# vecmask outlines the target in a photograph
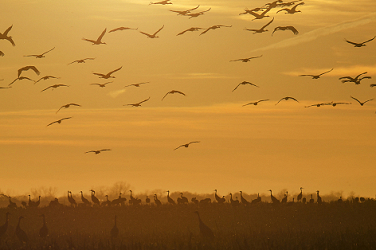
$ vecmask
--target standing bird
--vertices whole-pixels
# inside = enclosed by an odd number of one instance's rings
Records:
[[[0,238],[2,238],[5,234],[8,228],[9,220],[9,214],[11,213],[7,212],[6,211],[5,218],[5,223],[1,226],[0,227]]]
[[[68,103],[70,104],[66,104],[60,107],[56,112],[57,113],[63,108],[69,108],[71,106],[76,106],[81,107],[81,105],[74,103]]]
[[[15,233],[18,239],[23,243],[27,243],[28,241],[28,237],[25,231],[21,229],[20,225],[21,221],[24,217],[22,216],[20,216],[19,219],[16,229]]]
[[[200,35],[204,34],[210,30],[214,30],[222,27],[232,27],[232,25],[226,26],[228,25],[214,25],[210,27],[205,30],[201,33],[200,34]]]
[[[292,31],[296,36],[299,33],[297,29],[295,27],[291,26],[278,26],[273,30],[272,35],[275,34],[273,33],[279,30],[286,31],[284,30],[288,30]]]
[[[98,154],[102,152],[103,151],[111,151],[111,149],[103,149],[99,150],[91,150],[84,153],[88,153],[92,152],[96,154]]]
[[[222,204],[226,201],[224,197],[222,197],[222,198],[217,195],[217,189],[213,190],[215,191],[215,198],[218,203]]]
[[[147,195],[145,200],[146,204],[148,204],[149,205],[151,200],[150,199]]]
[[[106,32],[106,27],[103,32],[101,34],[97,39],[98,40],[92,40],[84,38],[81,40],[84,40],[92,43],[92,45],[94,45],[107,44],[104,42],[102,42],[102,39]]]
[[[46,225],[45,216],[46,215],[42,214],[41,217],[43,217],[43,224],[39,231],[39,236],[43,238],[46,238],[48,234],[48,229]]]
[[[99,200],[95,195],[95,191],[94,190],[90,190],[91,192],[91,199],[93,203],[99,206],[100,206],[100,204]]]
[[[75,200],[72,196],[72,195],[71,191],[68,191],[68,200],[71,205],[71,206],[76,207],[77,205],[76,201]]]
[[[122,66],[114,70],[107,73],[108,74],[96,73],[92,73],[99,76],[99,78],[105,78],[103,79],[114,78],[116,77],[110,75],[117,71],[123,68],[122,67]]]
[[[47,125],[47,127],[55,123],[60,124],[62,124],[60,123],[64,120],[70,119],[73,117],[65,117],[67,118],[63,118],[56,121],[52,122]]]
[[[193,212],[196,213],[198,216],[199,223],[200,235],[203,239],[208,240],[213,240],[214,238],[214,234],[213,232],[201,219],[198,211]]]
[[[376,36],[366,41],[359,43],[352,42],[345,39],[346,42],[351,44],[355,46],[353,47],[361,47],[366,46],[366,43],[371,41],[374,40],[374,39]]]
[[[295,5],[292,8],[288,9],[290,8],[284,8],[277,11],[276,13],[278,13],[282,11],[286,11],[285,15],[286,14],[292,14],[296,13],[301,12],[300,10],[296,10],[296,9],[299,5],[303,5],[304,3],[305,2],[301,2]]]
[[[177,34],[176,36],[181,35],[189,31],[193,32],[194,31],[199,31],[200,29],[204,29],[202,28],[196,27],[192,27],[190,28],[185,30]]]
[[[298,75],[301,76],[308,76],[313,78],[311,79],[318,79],[324,74],[331,72],[333,69],[333,68],[330,70],[317,75]]]
[[[169,196],[169,192],[171,192],[169,190],[165,192],[167,192],[167,199],[168,203],[175,205],[176,204],[174,200]]]
[[[177,93],[185,96],[185,93],[184,93],[180,91],[174,90],[172,90],[168,92],[163,96],[162,100],[169,94],[173,94]]]
[[[65,87],[63,86],[69,87],[69,85],[63,84],[55,84],[53,85],[52,85],[42,90],[41,92],[45,92],[44,91],[51,88],[52,90],[57,88],[60,87]]]
[[[27,66],[23,67],[19,69],[18,70],[18,77],[20,77],[21,73],[24,71],[30,70],[30,69],[34,71],[37,75],[40,75],[40,73],[38,69],[34,66]]]
[[[297,200],[298,202],[302,200],[302,192],[303,188],[301,186],[300,188],[300,192],[297,197]]]
[[[236,90],[240,85],[248,85],[246,84],[257,87],[260,87],[256,85],[247,81],[244,81],[240,83],[232,90],[232,92]]]
[[[149,100],[150,98],[150,97],[140,102],[137,103],[122,105],[125,106],[140,107],[142,103],[143,103]]]
[[[75,63],[85,63],[86,60],[93,60],[96,58],[86,58],[82,59],[79,59],[72,62],[67,65],[69,65]]]
[[[145,32],[140,31],[140,33],[144,34],[145,35],[149,38],[159,38],[157,35],[157,33],[161,31],[164,27],[164,25],[154,33],[153,34],[149,34]]]
[[[277,105],[280,101],[284,100],[288,101],[286,100],[293,100],[299,103],[300,102],[296,99],[292,97],[287,96],[287,97],[282,98],[274,105]]]
[[[241,203],[245,205],[248,205],[249,203],[242,195],[242,191],[238,191],[240,192]]]
[[[80,191],[81,195],[81,199],[84,205],[86,205],[91,206],[91,202],[84,197],[83,195],[83,191]]]
[[[259,105],[257,104],[263,101],[267,101],[270,99],[261,99],[263,100],[259,100],[255,102],[252,102],[242,105],[243,107],[249,105]]]
[[[186,147],[187,149],[189,145],[193,143],[198,143],[201,141],[194,141],[184,144],[181,145],[174,149],[175,150],[176,150],[181,147]]]
[[[12,29],[13,25],[10,26],[10,27],[6,29],[3,33],[0,33],[0,40],[8,40],[14,47],[15,45],[15,44],[11,36],[8,36],[9,31]]]
[[[362,106],[367,102],[370,101],[374,100],[372,99],[374,98],[370,99],[369,99],[363,102],[359,101],[357,98],[350,96],[351,98],[355,100]]]
[[[280,202],[277,198],[272,195],[272,190],[267,190],[271,192],[271,199],[273,204],[279,203]]]
[[[259,58],[263,56],[261,55],[259,56],[251,57],[240,59],[230,60],[230,62],[234,62],[239,61],[244,62],[248,62],[252,59]]]
[[[251,29],[245,28],[245,30],[249,31],[253,31],[254,33],[252,34],[261,33],[268,31],[267,29],[264,29],[274,21],[274,16],[271,21],[270,21],[259,29]]]
[[[283,199],[282,197],[281,203],[287,203],[288,195],[288,191],[286,191],[286,194],[285,192]]]
[[[55,47],[53,47],[53,48],[41,54],[29,55],[24,55],[24,57],[31,57],[42,58],[46,57],[44,55],[51,51],[55,49]]]
[[[114,221],[114,226],[112,228],[110,234],[111,232],[111,238],[113,239],[118,237],[119,231],[118,227],[117,226],[117,217],[115,214]]]
[[[319,190],[315,191],[317,192],[317,203],[320,204],[322,203],[322,199],[320,195],[319,194]]]
[[[158,206],[162,205],[161,201],[157,198],[157,194],[154,194],[154,201],[157,206]]]

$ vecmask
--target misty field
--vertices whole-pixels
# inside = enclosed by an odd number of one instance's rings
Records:
[[[0,243],[1,249],[376,249],[376,200],[367,200],[363,202],[336,202],[317,204],[288,203],[284,204],[275,204],[263,202],[255,204],[233,206],[229,203],[189,204],[174,205],[166,204],[160,206],[140,204],[136,206],[128,205],[108,207],[80,207],[74,208],[69,206],[25,208],[0,208],[0,215],[1,225],[5,220],[6,212],[9,212],[9,226]],[[202,220],[215,234],[213,241],[200,234],[199,221],[195,211],[198,211]],[[28,243],[22,243],[15,234],[19,216],[23,216],[20,226],[26,233],[29,239]],[[42,226],[42,220],[41,213],[45,215],[49,235],[45,238],[39,237],[39,231]],[[114,225],[115,214],[117,218],[117,226],[120,232],[116,238],[112,238],[110,232]]]

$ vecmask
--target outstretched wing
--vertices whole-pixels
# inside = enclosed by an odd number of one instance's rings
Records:
[[[232,91],[232,92],[236,90],[242,83],[239,83]]]
[[[150,98],[150,97],[138,103],[139,104],[143,103],[149,100]]]
[[[154,36],[164,28],[164,25],[153,34]]]
[[[210,30],[211,29],[213,28],[211,27],[208,28],[204,31],[201,33],[200,34],[200,35],[204,34]]]
[[[351,96],[350,97],[355,100],[360,104],[362,103],[356,98]]]
[[[122,67],[122,66],[108,73],[107,75],[110,75],[115,72],[123,68]]]
[[[98,36],[97,42],[101,41],[101,40],[106,32],[106,27],[104,30],[99,37]]]
[[[41,54],[43,55],[55,49],[55,47],[53,47],[53,48]]]
[[[3,34],[4,36],[8,36],[7,35],[12,28],[14,26],[12,25],[8,28],[7,28]]]
[[[271,21],[269,21],[266,25],[262,26],[261,30],[265,28],[269,25],[274,21],[274,16]]]
[[[348,40],[345,39],[346,42],[356,46],[360,44],[353,42],[352,42]]]
[[[319,75],[320,76],[327,73],[331,72],[333,69],[333,67],[331,70],[324,72]]]
[[[363,42],[363,44],[371,41],[375,39],[376,36],[368,40]]]

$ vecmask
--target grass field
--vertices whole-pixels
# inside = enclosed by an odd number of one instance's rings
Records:
[[[1,237],[0,249],[376,249],[376,201],[367,199],[364,203],[354,202],[311,204],[292,203],[282,204],[275,204],[263,202],[256,204],[234,206],[229,203],[194,204],[174,205],[164,204],[160,206],[149,205],[105,207],[80,207],[74,208],[66,206],[56,207],[20,208],[13,209],[5,208],[0,208],[0,220],[5,222],[5,213],[9,212],[9,226],[6,234]],[[215,236],[214,240],[210,240],[200,235],[199,220],[195,211],[199,211],[202,221],[213,231]],[[20,226],[26,233],[29,239],[28,243],[23,243],[15,236],[15,230],[20,216],[24,217]],[[45,214],[49,235],[45,238],[39,237],[39,230],[42,226],[42,219],[41,214]],[[111,238],[110,232],[114,224],[115,214],[117,218],[117,226],[119,230],[118,238]]]

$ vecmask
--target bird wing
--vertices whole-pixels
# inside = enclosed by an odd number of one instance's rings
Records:
[[[47,125],[47,127],[55,123],[58,123],[58,121],[53,121],[55,122],[51,122],[51,123]]]
[[[200,5],[197,6],[197,7],[190,9],[186,10],[189,11],[190,11],[198,9]]]
[[[68,117],[60,119],[60,121],[67,120],[67,119],[71,119],[73,117]]]
[[[318,75],[320,76],[327,73],[331,72],[333,69],[333,67],[331,70],[324,72]]]
[[[363,42],[363,44],[371,41],[375,39],[376,36],[368,40]]]
[[[200,35],[204,34],[210,30],[211,29],[213,28],[211,27],[208,28],[204,31],[201,33],[200,34]]]
[[[181,147],[185,146],[186,145],[181,145],[179,146],[173,150],[176,150]]]
[[[307,76],[314,77],[316,75],[298,75],[301,76]]]
[[[30,69],[32,69],[38,76],[40,73],[36,67],[34,66],[26,66],[24,67],[19,69],[18,72],[18,78],[22,72],[22,71],[26,71]]]
[[[53,47],[53,48],[41,54],[42,55],[43,55],[55,49],[55,47]]]
[[[84,38],[81,40],[84,40],[89,42],[96,43],[97,41],[89,39]]]
[[[200,141],[191,141],[193,142],[189,142],[188,145],[194,143],[200,143]]]
[[[279,10],[275,13],[278,13],[282,11],[289,11],[291,9],[285,8]]]
[[[232,91],[232,92],[236,90],[242,83],[239,83]]]
[[[243,107],[248,105],[255,104],[255,102],[252,102],[242,105]]]
[[[362,103],[356,98],[351,96],[350,97],[355,100],[360,104]]]
[[[111,149],[100,149],[102,150],[98,150],[101,151],[111,151]]]
[[[112,71],[107,74],[108,76],[117,71],[121,69],[122,67],[122,66]]]
[[[292,97],[286,97],[286,101],[287,99],[291,99],[297,102],[300,102],[298,100]]]
[[[185,93],[184,93],[180,91],[175,91],[173,92],[181,94],[185,96]]]
[[[7,35],[12,28],[14,26],[12,25],[4,31],[3,35],[6,36],[7,36]]]
[[[352,42],[348,40],[345,39],[346,42],[351,44],[354,45],[360,45],[358,43]]]
[[[295,27],[291,26],[286,26],[286,28],[290,30],[296,35],[299,33]]]
[[[100,73],[92,73],[99,76],[105,77],[105,75]]]
[[[140,104],[149,100],[150,98],[150,97],[138,103],[139,104]]]
[[[151,37],[153,36],[145,32],[139,31],[141,33],[149,37]]]
[[[368,72],[364,72],[360,74],[355,77],[355,79],[357,79],[362,75],[367,73]]]
[[[93,152],[95,153],[97,151],[91,150],[84,153],[88,153]]]
[[[262,26],[261,30],[268,26],[269,25],[274,21],[274,16],[271,21],[269,21],[266,25]]]
[[[53,87],[54,86],[50,86],[46,88],[41,91],[42,92],[43,92],[48,89]]]
[[[64,107],[67,105],[64,105],[60,107],[56,112],[56,114]]]
[[[104,30],[98,38],[96,42],[100,42],[106,32],[106,27]]]
[[[161,28],[156,31],[153,35],[154,36],[164,28],[164,24]]]

